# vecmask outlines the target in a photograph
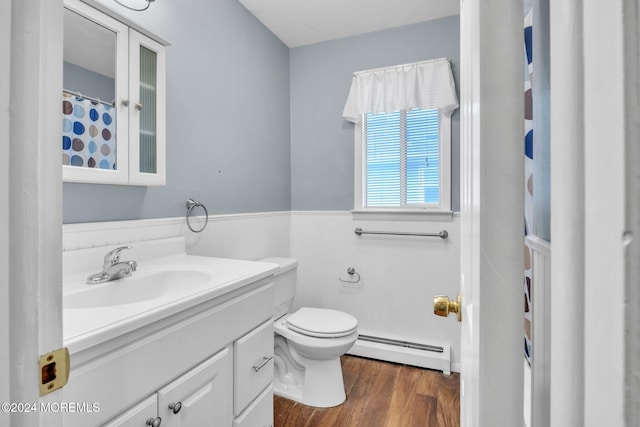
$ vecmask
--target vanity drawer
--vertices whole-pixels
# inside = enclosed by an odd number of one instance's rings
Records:
[[[274,375],[274,342],[273,321],[269,320],[239,339],[234,344],[234,415],[240,414],[255,397],[272,382]]]
[[[253,402],[251,404],[242,415],[233,420],[233,427],[273,427],[274,408],[273,403],[273,387],[271,385],[263,391],[257,399]]]

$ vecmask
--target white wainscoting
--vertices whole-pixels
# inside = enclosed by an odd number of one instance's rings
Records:
[[[271,256],[288,257],[290,253],[290,212],[274,212],[270,213],[240,214],[210,217],[207,227],[202,233],[192,233],[187,229],[183,230],[187,244],[187,252],[196,255],[253,260],[257,260]],[[200,228],[205,219],[201,218],[190,222],[195,229]]]
[[[67,250],[121,244],[179,236],[185,236],[188,254],[254,260],[270,256],[291,256],[299,260],[297,306],[305,305],[338,309],[351,313],[358,318],[361,334],[423,344],[444,346],[450,353],[452,371],[460,371],[460,325],[455,317],[444,318],[433,315],[433,295],[445,294],[454,299],[459,292],[460,264],[460,217],[454,216],[452,221],[434,222],[410,221],[355,220],[349,211],[336,212],[280,212],[230,215],[211,215],[206,230],[197,234],[188,230],[184,217],[63,225],[63,249]],[[375,230],[433,232],[446,229],[450,236],[445,240],[435,237],[387,236],[365,235],[358,237],[353,232],[356,227]],[[346,271],[352,265],[361,276],[360,283],[353,285],[341,283],[337,278],[350,279]],[[195,229],[204,223],[204,217],[194,217],[191,222]]]
[[[452,371],[460,371],[460,325],[454,315],[447,318],[438,317],[433,314],[433,296],[443,294],[455,299],[460,290],[460,220],[456,215],[451,222],[354,220],[351,212],[306,212],[294,211],[291,215],[291,255],[299,260],[296,307],[305,305],[343,310],[357,317],[361,334],[432,345],[450,346]],[[359,237],[353,233],[356,227],[373,230],[392,231],[438,232],[445,228],[450,236],[445,240],[435,237],[389,236],[365,235]],[[347,267],[354,267],[361,277],[359,284],[347,284],[340,282],[338,278],[349,279]]]
[[[551,327],[551,248],[550,243],[536,236],[528,235],[525,241],[527,246],[532,249],[532,360],[530,390],[531,402],[531,427],[541,427],[550,425],[550,363],[551,355],[550,351]]]
[[[186,227],[185,217],[141,220],[69,224],[63,225],[63,250],[68,250],[129,243],[179,236],[185,236],[187,253],[197,255],[254,260],[270,256],[288,256],[290,240],[289,212],[226,215],[210,215],[206,229],[200,233],[193,233]],[[195,229],[199,229],[204,223],[204,217],[193,217],[190,222]]]

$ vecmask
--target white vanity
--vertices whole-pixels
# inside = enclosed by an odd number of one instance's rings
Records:
[[[114,246],[64,252],[64,342],[71,354],[71,371],[68,384],[62,389],[64,400],[82,410],[64,413],[65,426],[235,426],[267,427],[273,424],[272,382],[273,378],[273,331],[272,314],[273,296],[272,277],[278,266],[274,264],[186,255],[183,237],[138,243],[121,253],[121,258],[137,261],[137,269],[130,277],[93,285],[85,285],[86,277],[100,270],[103,256]]]

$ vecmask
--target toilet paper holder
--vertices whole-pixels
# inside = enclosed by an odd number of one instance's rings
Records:
[[[354,275],[358,277],[354,280],[346,280],[339,277],[338,278],[341,282],[354,284],[359,282],[360,280],[360,274],[356,272],[355,268],[351,267],[347,267],[347,272],[352,278]]]

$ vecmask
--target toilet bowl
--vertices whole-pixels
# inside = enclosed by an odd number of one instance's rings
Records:
[[[268,258],[260,261],[278,264],[281,268],[274,276],[274,320],[275,346],[274,393],[309,406],[320,407],[330,407],[339,405],[346,400],[340,357],[348,351],[358,338],[357,319],[352,315],[336,310],[320,308],[303,307],[292,313],[290,311],[295,293],[297,261],[289,258]]]

